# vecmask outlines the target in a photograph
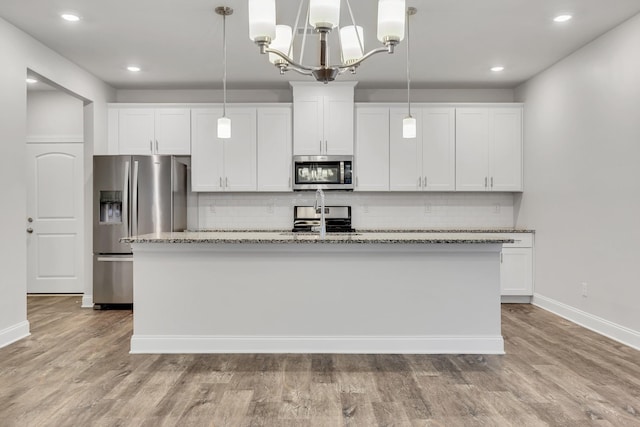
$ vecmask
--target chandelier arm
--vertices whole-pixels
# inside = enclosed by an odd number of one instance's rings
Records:
[[[393,53],[394,49],[394,45],[390,44],[387,46],[378,48],[370,51],[357,60],[350,64],[343,64],[335,67],[341,69],[346,69],[353,68],[358,66],[367,59],[376,54],[385,52],[389,53]]]
[[[278,56],[290,64],[288,65],[294,68],[297,68],[311,72],[315,70],[320,67],[309,67],[298,63],[291,58],[287,55],[276,49],[271,48],[266,46],[261,50],[265,53],[272,53]]]
[[[306,76],[310,76],[313,75],[312,71],[311,71],[300,69],[296,67],[287,67],[286,66],[285,71],[294,71],[298,73]]]

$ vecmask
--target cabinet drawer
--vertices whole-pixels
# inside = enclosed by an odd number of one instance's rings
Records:
[[[533,247],[533,233],[511,233],[503,235],[506,237],[514,240],[514,243],[507,243],[503,244],[503,247],[508,248],[528,248]]]

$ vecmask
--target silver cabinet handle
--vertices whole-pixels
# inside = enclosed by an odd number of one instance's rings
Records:
[[[320,146],[319,144],[320,150],[321,155],[322,153],[322,141],[320,140],[319,142]]]
[[[500,256],[500,262],[503,263],[503,254],[501,251]]]
[[[27,233],[31,234],[32,232],[33,234],[33,229],[30,227],[26,229]]]
[[[491,184],[491,188],[493,188],[494,184],[494,179],[495,178],[491,177],[490,184]]]
[[[156,154],[157,154],[159,149],[158,146],[159,148],[158,144],[158,140],[155,140],[155,144]]]
[[[225,177],[225,187],[228,188],[228,177]]]
[[[131,236],[131,227],[129,211],[129,196],[130,180],[130,162],[125,160],[124,176],[123,183],[123,199],[122,220],[125,225],[126,223],[126,237]]]
[[[418,181],[418,187],[421,188],[422,186],[422,180],[420,176],[417,181]]]
[[[131,215],[131,229],[132,235],[138,235],[138,180],[139,162],[134,160],[133,165],[133,179],[132,186]]]
[[[485,189],[487,187],[488,179],[489,178],[485,177],[484,182]]]
[[[223,186],[222,177],[219,177],[219,187],[222,188],[223,188]]]
[[[153,153],[153,142],[154,141],[150,140],[150,152]]]
[[[325,141],[325,154],[329,153],[328,152],[328,143],[326,139]]]
[[[357,175],[355,178],[355,184],[357,188],[359,186],[358,182],[359,184],[359,180]]]
[[[423,182],[423,186],[426,190],[427,184],[427,178],[428,177],[424,176]]]

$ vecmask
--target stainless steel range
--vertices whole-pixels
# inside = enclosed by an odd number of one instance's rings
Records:
[[[326,232],[356,232],[352,227],[351,216],[351,206],[325,206],[325,212]],[[321,225],[321,211],[313,206],[294,206],[294,213],[293,232],[311,232]]]

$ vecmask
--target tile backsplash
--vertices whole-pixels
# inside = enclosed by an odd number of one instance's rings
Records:
[[[326,205],[352,205],[353,226],[357,229],[416,229],[431,228],[440,229],[463,228],[510,228],[514,226],[513,193],[370,193],[348,192],[325,192]],[[236,229],[240,230],[249,229],[282,230],[291,228],[293,219],[293,207],[297,205],[313,205],[315,200],[315,192],[296,192],[292,193],[193,193],[189,205],[189,229]]]

